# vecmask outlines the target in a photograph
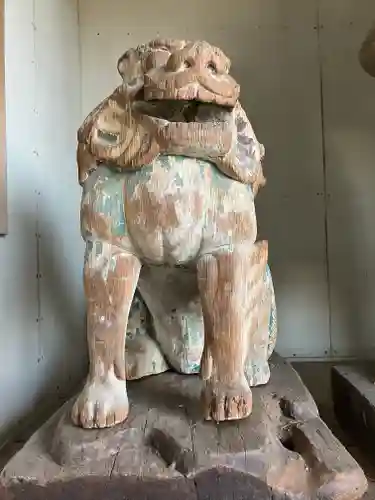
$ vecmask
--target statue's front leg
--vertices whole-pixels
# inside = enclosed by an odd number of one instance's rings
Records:
[[[84,284],[87,303],[87,330],[90,366],[89,374],[84,388],[75,403],[72,412],[72,418],[75,424],[87,428],[100,427],[109,427],[124,421],[127,417],[129,408],[126,388],[125,347],[126,330],[130,308],[136,287],[141,267],[140,261],[135,256],[125,252],[114,245],[100,241],[87,241],[84,271]]]
[[[249,347],[249,334],[253,322],[257,321],[256,311],[252,311],[255,305],[252,299],[255,293],[252,289],[264,271],[267,260],[267,242],[260,242],[247,249],[218,251],[214,254],[203,256],[198,263],[198,280],[202,303],[205,333],[205,343],[201,371],[205,384],[203,395],[205,418],[220,421],[246,418],[252,412],[252,394],[245,375],[245,363]]]

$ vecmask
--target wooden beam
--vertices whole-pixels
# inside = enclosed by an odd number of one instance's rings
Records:
[[[4,0],[0,0],[0,235],[5,235],[8,231],[7,195],[7,186],[6,177],[7,179],[6,166],[6,114],[5,91],[5,54],[4,31],[5,20],[4,9]]]

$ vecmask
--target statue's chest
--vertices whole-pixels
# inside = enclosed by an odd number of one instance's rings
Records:
[[[193,261],[203,253],[211,252],[220,247],[231,247],[246,241],[254,242],[256,234],[255,210],[251,188],[226,177],[211,163],[190,158],[174,156],[161,156],[150,166],[145,166],[134,172],[117,172],[101,166],[86,185],[83,199],[84,213],[91,213],[89,220],[96,223],[85,232],[90,238],[109,239],[117,245],[137,253],[140,258],[151,263],[166,263],[172,265]]]
[[[155,161],[151,168],[147,167],[128,175],[125,184],[125,210],[128,228],[135,242],[144,257],[151,261],[162,262],[169,261],[173,263],[185,262],[195,257],[198,253],[205,220],[206,208],[210,198],[209,178],[202,162],[184,158],[183,157],[161,157]]]
[[[127,176],[125,184],[125,201],[127,213],[132,213],[137,218],[137,223],[141,225],[147,222],[151,225],[151,220],[157,226],[167,229],[187,224],[186,217],[201,218],[205,203],[210,195],[209,179],[201,162],[183,157],[165,156],[155,161],[152,168],[146,167]]]

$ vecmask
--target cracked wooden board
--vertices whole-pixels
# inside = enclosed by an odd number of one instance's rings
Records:
[[[114,428],[103,430],[85,430],[73,426],[69,419],[70,401],[35,434],[25,446],[5,467],[1,480],[10,492],[21,494],[18,484],[21,479],[23,489],[36,488],[35,484],[48,489],[38,489],[46,495],[53,491],[70,491],[55,498],[75,498],[74,487],[78,491],[87,483],[88,492],[91,487],[89,481],[97,481],[93,493],[108,484],[110,492],[117,485],[122,495],[129,495],[136,480],[146,499],[150,484],[162,484],[172,492],[181,489],[180,498],[226,498],[219,495],[229,491],[234,492],[233,498],[252,498],[255,493],[261,498],[309,499],[314,497],[345,500],[360,498],[366,490],[367,482],[361,469],[320,418],[314,400],[293,368],[275,354],[271,359],[271,382],[266,386],[253,388],[254,409],[250,418],[241,421],[218,424],[203,421],[200,400],[201,381],[198,377],[168,373],[129,383],[129,395],[132,406],[128,421]],[[244,489],[252,494],[247,497],[239,496]]]

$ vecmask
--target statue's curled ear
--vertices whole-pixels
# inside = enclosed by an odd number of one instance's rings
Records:
[[[126,78],[127,71],[130,63],[134,59],[135,55],[135,50],[133,49],[129,49],[118,59],[117,68],[118,71],[120,75],[123,79]]]

